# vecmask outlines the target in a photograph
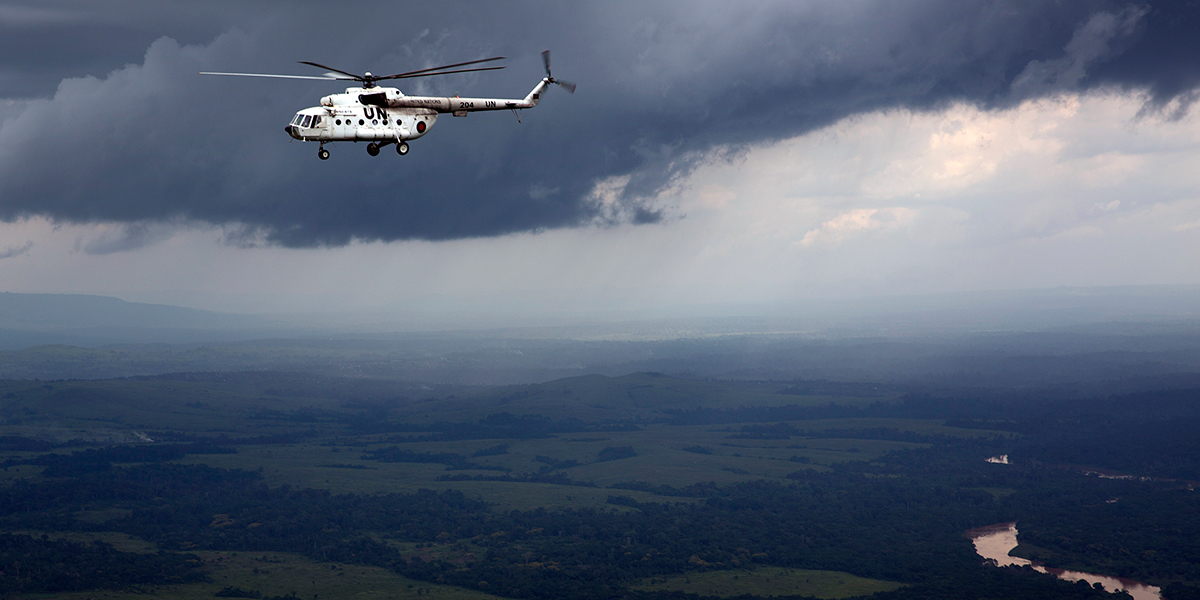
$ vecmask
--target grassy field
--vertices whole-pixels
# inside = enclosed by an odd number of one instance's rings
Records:
[[[430,403],[416,403],[398,409],[398,413],[416,422],[437,420],[456,421],[478,418],[481,413],[508,412],[516,415],[539,414],[558,419],[574,418],[588,421],[654,419],[673,411],[700,408],[728,409],[747,406],[770,407],[791,405],[820,406],[833,402],[845,406],[861,406],[878,401],[894,401],[895,396],[860,397],[802,396],[777,393],[787,385],[776,383],[731,383],[682,380],[651,373],[636,373],[619,377],[592,375],[562,379],[541,384],[508,386],[496,389],[486,389],[460,397],[444,399]]]
[[[388,463],[363,459],[363,451],[396,445],[375,441],[381,436],[370,436],[365,446],[306,444],[241,446],[237,454],[189,456],[181,462],[251,470],[261,469],[268,484],[327,489],[339,493],[406,493],[421,489],[457,489],[509,509],[598,504],[615,491],[603,489],[616,484],[642,481],[679,487],[708,482],[726,484],[759,479],[785,480],[787,474],[803,469],[823,469],[833,463],[851,460],[872,460],[889,451],[922,446],[914,443],[855,439],[730,440],[727,433],[700,426],[649,425],[639,431],[596,434],[565,434],[550,438],[525,440],[483,440],[407,443],[401,446],[416,453],[455,453],[479,465],[505,468],[515,475],[537,472],[548,464],[543,460],[575,461],[576,465],[554,470],[576,481],[594,483],[599,488],[542,484],[483,481],[438,481],[447,475],[498,476],[506,472],[489,470],[448,470],[446,465],[435,463]],[[631,447],[637,456],[618,460],[598,461],[598,454],[607,447]],[[473,457],[474,452],[500,445],[507,446],[504,454]],[[842,419],[832,425],[845,428],[854,424]],[[642,501],[640,492],[619,491]],[[897,419],[898,428],[915,424]]]
[[[307,409],[332,410],[338,408],[338,402],[331,399],[284,397],[262,393],[258,386],[172,381],[111,380],[106,381],[26,382],[0,382],[0,416],[4,416],[0,432],[6,435],[27,435],[34,429],[40,437],[61,440],[79,439],[104,443],[122,443],[145,441],[137,435],[148,430],[180,430],[195,434],[264,435],[300,429],[296,424],[255,418],[265,411]]]
[[[494,511],[597,507],[624,512],[639,509],[607,504],[610,496],[625,496],[639,502],[696,502],[693,498],[625,489],[624,484],[681,487],[711,483],[726,485],[755,480],[791,481],[786,476],[803,469],[824,470],[846,461],[873,461],[891,451],[925,447],[919,443],[866,439],[838,432],[885,428],[925,435],[994,436],[996,432],[945,427],[941,421],[909,419],[827,419],[765,423],[791,433],[772,440],[744,436],[746,424],[668,425],[680,411],[794,406],[863,406],[896,398],[809,396],[779,393],[785,384],[696,382],[643,373],[620,377],[586,376],[527,386],[417,390],[407,384],[264,372],[96,381],[0,381],[0,434],[54,442],[86,440],[99,447],[109,444],[151,444],[149,434],[169,439],[218,438],[238,451],[230,454],[191,454],[177,462],[260,472],[268,485],[326,489],[336,493],[368,494],[452,489],[493,504]],[[412,581],[385,570],[318,562],[293,554],[198,552],[212,583],[135,590],[37,596],[48,598],[209,598],[228,585],[274,597],[294,592],[304,599],[348,598],[481,599],[492,596],[467,590]],[[897,588],[898,584],[856,577],[847,573],[763,567],[750,571],[720,571],[644,580],[639,589],[676,591],[723,597],[743,595],[806,595],[837,599]],[[434,423],[478,424],[496,413],[540,416],[557,423],[575,420],[593,429],[518,439],[472,439],[412,442],[406,438],[432,435],[424,426]],[[394,446],[416,453],[459,455],[458,465],[377,461],[364,454]],[[157,551],[143,541],[119,533],[50,533],[78,541],[101,540],[127,552]],[[13,464],[0,474],[0,485],[41,478],[42,466]],[[109,520],[125,516],[121,506],[74,515],[101,528]],[[563,476],[580,485],[484,480],[537,474]],[[394,425],[390,432],[364,434],[354,423],[382,422]],[[45,452],[0,452],[0,459],[26,459]],[[608,451],[628,448],[618,458],[606,460]],[[82,445],[56,448],[55,453],[72,453]],[[432,552],[402,547],[402,552]],[[465,476],[474,480],[445,480]]]
[[[148,553],[158,552],[159,548],[154,544],[120,532],[94,532],[19,530],[6,532],[6,533],[23,534],[39,537],[43,536],[55,540],[68,540],[81,543],[100,542],[112,545],[115,549],[125,552]]]
[[[782,479],[801,468],[821,470],[842,461],[870,461],[890,451],[922,446],[905,442],[817,437],[782,440],[735,439],[736,427],[642,425],[638,431],[562,434],[547,438],[405,443],[402,447],[417,453],[458,453],[478,465],[506,470],[448,470],[446,465],[431,463],[387,463],[362,459],[363,451],[393,446],[388,434],[353,436],[334,418],[360,411],[357,404],[329,397],[320,378],[310,390],[272,373],[203,381],[139,380],[59,382],[0,382],[1,435],[21,435],[46,439],[90,439],[106,443],[146,443],[145,433],[162,430],[232,438],[314,431],[318,436],[302,444],[240,444],[237,454],[191,455],[180,462],[261,471],[269,484],[328,489],[338,493],[406,493],[421,489],[455,489],[497,504],[500,509],[601,505],[614,484],[641,482],[680,487],[703,483],[729,484],[758,479]],[[646,373],[617,378],[593,376],[568,379],[535,386],[516,386],[494,389],[469,398],[450,396],[391,409],[392,418],[413,421],[478,420],[498,409],[565,418],[662,415],[661,409],[704,406],[711,408],[791,404],[828,404],[832,398],[775,394],[779,386],[722,384],[676,380]],[[938,421],[907,419],[830,419],[786,422],[795,430],[817,436],[832,430],[890,428],[922,434],[989,437],[997,432],[946,427]],[[536,473],[548,467],[547,460],[559,462],[552,471],[596,487],[486,481],[438,481],[448,475],[489,476]],[[13,466],[0,474],[0,482],[38,475],[41,466]],[[619,460],[599,461],[600,451],[612,447],[632,447],[635,456]],[[475,452],[503,445],[504,453],[475,457]],[[621,494],[648,501],[648,493],[621,490]],[[862,404],[863,398],[842,398],[837,401]],[[301,410],[305,418],[281,418]],[[20,458],[31,454],[13,452],[4,456]],[[662,406],[653,403],[659,393],[664,399]]]
[[[647,579],[634,588],[649,591],[676,591],[704,596],[733,597],[749,594],[762,597],[796,595],[835,599],[866,595],[900,588],[901,584],[858,577],[847,573],[771,567],[763,567],[751,570],[712,571],[658,579]]]
[[[328,489],[340,493],[411,492],[418,489],[456,489],[497,504],[501,509],[600,505],[607,499],[609,486],[637,481],[679,487],[705,483],[728,484],[758,479],[782,480],[799,469],[823,469],[843,461],[871,461],[888,452],[921,445],[885,440],[793,437],[785,440],[737,439],[742,424],[722,426],[675,426],[659,422],[669,410],[838,404],[859,405],[888,398],[805,396],[777,393],[783,384],[744,384],[685,381],[652,374],[577,377],[534,386],[510,386],[408,401],[392,397],[382,383],[264,373],[173,379],[50,382],[0,381],[0,435],[19,435],[51,440],[83,439],[104,443],[146,443],[148,433],[224,436],[235,441],[252,437],[304,434],[309,438],[299,444],[240,444],[237,454],[190,455],[181,462],[261,471],[269,484]],[[416,453],[454,453],[491,470],[447,470],[447,465],[428,463],[387,463],[362,459],[364,451],[396,445],[388,439],[404,433],[354,435],[344,421],[366,409],[398,422],[476,422],[496,412],[543,416],[554,420],[577,419],[582,422],[641,419],[640,430],[558,434],[552,437],[514,440],[492,439],[406,443],[402,447]],[[946,427],[939,421],[908,419],[827,419],[786,422],[794,431],[821,437],[831,431],[888,428],[928,435],[989,436],[997,432]],[[599,487],[478,481],[438,481],[447,476],[489,477],[537,473],[545,470]],[[37,475],[40,467],[20,465],[0,474],[0,481]],[[601,450],[629,446],[635,455],[621,460],[599,461]],[[503,444],[504,452],[476,457],[474,453]],[[622,492],[638,500],[650,499],[638,492]]]
[[[475,591],[411,580],[377,567],[349,565],[333,562],[316,562],[297,554],[253,552],[199,552],[190,552],[200,561],[211,581],[205,583],[133,589],[129,590],[30,595],[30,597],[70,600],[93,598],[134,599],[152,597],[188,599],[211,599],[217,591],[229,587],[258,591],[264,596],[282,596],[295,592],[299,598],[328,599],[349,598],[367,600],[379,598],[397,599],[488,600],[497,597]],[[119,532],[53,532],[22,530],[9,532],[80,542],[105,542],[122,552],[153,553],[159,550],[155,545]]]
[[[283,553],[241,552],[194,552],[211,578],[211,582],[173,586],[165,586],[116,591],[93,591],[55,594],[35,594],[28,597],[61,600],[85,600],[99,598],[118,600],[144,600],[148,598],[168,598],[182,600],[212,600],[215,593],[227,587],[233,587],[260,592],[265,597],[293,594],[306,600],[498,600],[499,597],[457,587],[437,585],[405,578],[382,568],[313,561],[298,555]]]

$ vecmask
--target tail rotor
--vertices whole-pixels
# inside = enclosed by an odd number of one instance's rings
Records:
[[[568,81],[555,79],[551,74],[550,50],[542,52],[542,57],[546,73],[546,78],[548,82],[556,84],[561,87],[569,93],[574,93],[576,89],[576,84]]]

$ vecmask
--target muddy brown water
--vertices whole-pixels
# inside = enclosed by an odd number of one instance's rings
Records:
[[[1009,552],[1017,546],[1018,531],[1015,522],[1005,522],[970,530],[966,534],[974,543],[977,553],[986,560],[993,561],[996,566],[1028,565],[1038,571],[1051,574],[1068,581],[1085,581],[1091,584],[1100,583],[1109,593],[1124,589],[1136,600],[1163,600],[1159,588],[1142,582],[1129,579],[1047,567],[1023,558],[1009,556]]]

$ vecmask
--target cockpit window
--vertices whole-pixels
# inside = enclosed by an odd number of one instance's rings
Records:
[[[310,126],[312,119],[311,115],[306,115],[301,126],[302,127],[306,128]]]
[[[290,123],[293,125],[297,125],[302,121],[303,115],[299,114],[296,114],[292,122]]]
[[[311,127],[315,128],[320,126],[321,120],[321,116],[319,115],[315,115],[311,124]]]

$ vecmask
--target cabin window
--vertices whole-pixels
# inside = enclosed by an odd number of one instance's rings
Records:
[[[303,120],[301,127],[307,128],[310,126],[312,118],[310,115],[306,115]]]
[[[335,122],[335,124],[340,126],[342,123],[341,119],[336,119]]]
[[[363,119],[359,119],[358,122],[358,123],[361,127],[365,123]]]

